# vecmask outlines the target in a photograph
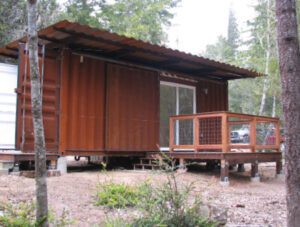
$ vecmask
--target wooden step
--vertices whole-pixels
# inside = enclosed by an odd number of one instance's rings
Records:
[[[146,169],[150,169],[155,170],[153,169],[158,169],[162,166],[154,164],[134,164],[134,169],[144,169],[142,170]]]

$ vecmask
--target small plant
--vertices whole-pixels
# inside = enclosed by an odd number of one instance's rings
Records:
[[[167,181],[163,184],[154,186],[147,182],[131,190],[135,191],[136,198],[133,203],[139,214],[129,218],[119,217],[107,218],[105,225],[107,227],[119,227],[123,226],[130,227],[152,227],[156,226],[165,227],[210,227],[217,226],[216,222],[210,220],[206,217],[201,217],[201,201],[199,196],[191,194],[193,190],[193,184],[182,185],[178,183],[177,175],[174,171],[179,167],[175,165],[175,160],[171,160],[167,157],[164,157],[164,161],[162,164],[165,175],[167,177]],[[120,196],[112,195],[106,192],[106,196],[110,198],[113,197],[113,201],[117,200]]]
[[[42,220],[38,222],[36,221],[35,210],[35,204],[32,202],[20,202],[22,203],[15,204],[9,203],[0,205],[0,226],[15,227],[36,227],[41,226],[41,225],[44,220]],[[60,227],[68,226],[74,222],[67,217],[68,213],[64,210],[61,216],[60,217],[56,217],[50,213],[49,216],[49,221],[53,226]]]
[[[99,205],[105,206],[111,208],[120,208],[131,207],[135,206],[138,202],[140,198],[141,194],[139,188],[131,186],[121,183],[106,182],[104,183],[99,185],[96,197],[97,197],[96,205],[101,206]]]
[[[192,183],[183,188],[179,188],[176,176],[173,172],[172,174],[168,174],[167,182],[158,187],[147,187],[148,191],[139,204],[142,211],[144,215],[134,220],[131,224],[131,226],[155,226],[178,227],[207,227],[216,226],[216,223],[213,222],[204,217],[202,217],[198,214],[200,214],[201,202],[198,196],[193,197],[194,199],[191,198],[191,192],[193,188]]]
[[[38,224],[35,219],[35,207],[33,203],[19,203],[18,205],[6,204],[0,206],[0,210],[2,210],[2,215],[0,215],[0,226],[4,226],[25,227],[31,227],[38,226]]]

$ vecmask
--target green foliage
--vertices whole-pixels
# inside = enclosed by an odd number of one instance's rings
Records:
[[[139,212],[138,215],[132,216],[128,219],[119,216],[115,216],[106,220],[105,227],[134,227],[141,226],[150,227],[154,226],[177,227],[211,227],[216,226],[219,224],[205,217],[201,216],[201,201],[199,195],[192,194],[194,188],[193,184],[179,184],[176,173],[173,171],[179,167],[174,165],[174,161],[168,157],[166,157],[163,162],[163,167],[162,172],[167,179],[164,183],[153,185],[147,181],[140,186],[138,186],[132,191],[136,191],[137,199],[134,203],[135,207]]]
[[[142,194],[142,191],[140,186],[139,188],[120,183],[105,182],[105,183],[99,185],[96,197],[96,205],[101,206],[99,205],[105,206],[111,208],[122,208],[135,206],[138,202]]]
[[[25,227],[32,227],[37,226],[37,223],[35,219],[35,207],[33,203],[18,203],[20,204],[14,206],[11,204],[7,204],[0,207],[0,210],[3,210],[3,215],[0,215],[0,226],[4,226]]]
[[[275,100],[276,107],[275,111],[277,116],[281,116],[280,99],[280,83],[279,79],[277,54],[275,21],[274,10],[274,0],[258,0],[254,7],[256,17],[247,23],[247,27],[242,30],[248,31],[250,36],[245,40],[241,40],[237,23],[232,9],[230,10],[227,37],[220,37],[215,44],[207,46],[205,56],[213,59],[222,61],[242,67],[249,68],[267,74],[267,77],[252,79],[235,80],[229,82],[229,111],[253,114],[259,114],[259,110],[262,100],[263,87],[265,82],[267,87],[266,94],[266,101],[262,115],[272,115],[273,109],[273,96]]]
[[[216,226],[216,223],[209,220],[205,218],[200,215],[201,202],[199,196],[191,195],[192,190],[194,186],[192,184],[185,186],[187,187],[180,188],[177,181],[176,177],[174,173],[168,174],[168,178],[167,182],[157,187],[148,186],[145,195],[141,200],[139,204],[140,208],[144,215],[136,219],[132,222],[131,226],[157,226],[180,227],[186,227],[201,226],[205,227],[212,226]]]
[[[24,0],[11,0],[7,1],[0,1],[0,37],[1,37],[0,41],[0,45],[2,45],[15,38],[19,36],[23,33],[24,26],[26,23],[26,1]]]
[[[138,198],[135,202],[135,206],[140,211],[140,215],[129,220],[123,217],[115,216],[106,220],[105,227],[119,227],[124,226],[128,227],[143,226],[149,226],[184,227],[208,227],[217,226],[216,222],[211,221],[200,215],[201,202],[198,196],[191,196],[193,185],[191,184],[183,188],[179,187],[176,177],[174,173],[168,173],[168,179],[166,183],[155,187],[148,183],[143,184],[135,189],[136,191],[140,190]],[[114,194],[111,196],[115,197]]]
[[[166,41],[166,34],[163,28],[171,25],[170,21],[173,17],[173,12],[172,14],[171,9],[177,6],[179,0],[121,0],[117,0],[112,4],[106,4],[102,5],[101,11],[97,14],[103,22],[103,27],[111,31],[127,36],[158,44]]]
[[[102,28],[123,35],[159,44],[166,41],[166,34],[164,30],[165,27],[170,26],[170,22],[173,17],[172,8],[176,7],[180,0],[122,0],[117,0],[113,2],[107,2],[104,0],[99,1],[95,0],[68,0],[65,6],[66,10],[61,15],[61,19],[66,19],[95,27]]]
[[[34,203],[30,202],[21,202],[17,204],[15,204],[9,203],[0,205],[0,211],[3,212],[0,216],[0,226],[15,227],[34,227],[41,226],[44,220],[36,221],[35,212],[36,208]],[[61,216],[59,217],[55,217],[54,215],[50,214],[49,216],[50,224],[57,227],[63,227],[68,226],[74,222],[68,218],[68,213],[64,210]]]
[[[66,10],[60,14],[60,19],[66,19],[70,21],[76,22],[94,27],[102,27],[101,24],[100,19],[96,14],[96,13],[103,4],[105,0],[68,0],[65,5]]]
[[[25,31],[27,26],[27,7],[26,0],[10,0],[8,1],[0,1],[0,45],[3,45],[15,39],[20,38],[25,35]],[[38,16],[37,20],[38,28],[44,27],[56,21],[56,19],[59,12],[59,6],[56,0],[38,0],[38,7],[37,11]]]

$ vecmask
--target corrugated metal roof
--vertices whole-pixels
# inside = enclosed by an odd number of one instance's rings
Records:
[[[213,60],[157,45],[152,44],[99,29],[64,20],[39,31],[38,33],[40,43],[45,44],[48,49],[58,50],[62,48],[69,48],[75,51],[106,58],[145,66],[167,71],[182,73],[195,76],[214,79],[225,80],[244,78],[251,78],[263,75],[253,71]],[[8,44],[0,49],[0,55],[14,58],[18,58],[18,44],[26,42],[27,37],[23,38]]]

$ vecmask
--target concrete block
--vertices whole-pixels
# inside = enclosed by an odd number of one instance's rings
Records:
[[[1,161],[0,162],[0,170],[8,170],[13,168],[14,167],[14,163],[13,162]]]
[[[260,177],[258,176],[254,176],[256,177],[251,177],[251,182],[260,182]]]
[[[8,175],[9,174],[9,170],[1,170],[0,168],[0,176],[3,175]]]
[[[57,170],[60,171],[61,174],[66,174],[67,172],[67,161],[66,157],[61,156],[61,157],[58,158],[57,163]]]
[[[284,181],[285,177],[285,174],[283,173],[279,173],[281,174],[276,174],[276,178],[281,179],[283,179]]]
[[[229,178],[228,177],[224,177],[224,178],[220,180],[220,184],[221,186],[225,186],[226,187],[230,185],[229,180]]]
[[[90,162],[96,164],[101,164],[103,161],[103,156],[90,156]]]
[[[230,186],[230,182],[228,181],[221,181],[219,182],[221,186],[226,187]]]

